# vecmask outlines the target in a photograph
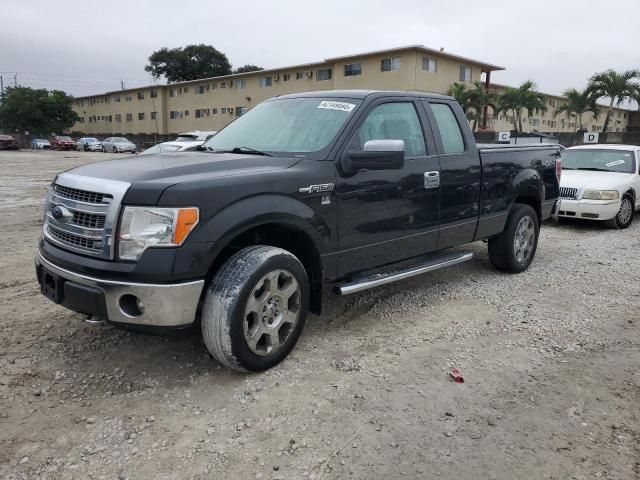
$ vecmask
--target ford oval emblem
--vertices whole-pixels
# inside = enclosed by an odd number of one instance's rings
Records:
[[[64,212],[62,208],[63,207],[57,206],[52,210],[52,216],[57,220],[59,220],[63,218],[64,216]]]

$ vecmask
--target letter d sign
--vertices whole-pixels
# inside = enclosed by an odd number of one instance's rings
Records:
[[[583,143],[598,143],[599,138],[599,134],[598,132],[590,133],[586,132],[588,133],[584,133],[584,136]]]

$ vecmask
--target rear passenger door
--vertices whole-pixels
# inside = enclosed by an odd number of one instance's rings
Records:
[[[344,276],[423,254],[435,249],[436,245],[439,214],[438,202],[439,192],[438,187],[425,188],[425,172],[438,172],[438,161],[432,136],[424,133],[429,132],[426,115],[417,100],[400,97],[395,99],[382,99],[372,102],[363,113],[351,132],[344,151],[362,150],[365,142],[372,140],[403,140],[405,144],[405,161],[402,169],[372,170],[362,170],[352,174],[346,174],[337,168],[338,227],[340,247],[339,272]]]
[[[479,216],[479,206],[481,186],[481,164],[475,140],[468,126],[468,122],[459,106],[452,102],[433,99],[424,102],[433,131],[440,167],[440,227],[437,244],[438,249],[464,244],[473,241]]]

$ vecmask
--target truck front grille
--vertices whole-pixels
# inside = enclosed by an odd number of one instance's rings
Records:
[[[102,247],[102,241],[69,233],[49,225],[48,230],[51,235],[59,241],[67,245],[84,249],[100,251]]]
[[[577,188],[564,187],[560,187],[560,193],[559,197],[562,199],[576,199],[578,190]]]
[[[59,185],[54,185],[54,191],[57,196],[80,202],[86,203],[101,204],[106,197],[111,198],[111,195],[107,195],[102,193],[88,191],[66,187]]]
[[[123,182],[79,176],[62,172],[57,178],[48,195],[45,210],[45,220],[43,231],[45,239],[61,248],[111,260],[114,256],[114,246],[113,237],[121,203],[130,184]],[[55,218],[54,213],[57,207],[61,207],[64,213],[60,218]]]

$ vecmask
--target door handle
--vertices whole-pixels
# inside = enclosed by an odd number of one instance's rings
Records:
[[[424,185],[425,189],[429,189],[438,188],[440,185],[440,176],[439,171],[430,171],[424,173]]]

